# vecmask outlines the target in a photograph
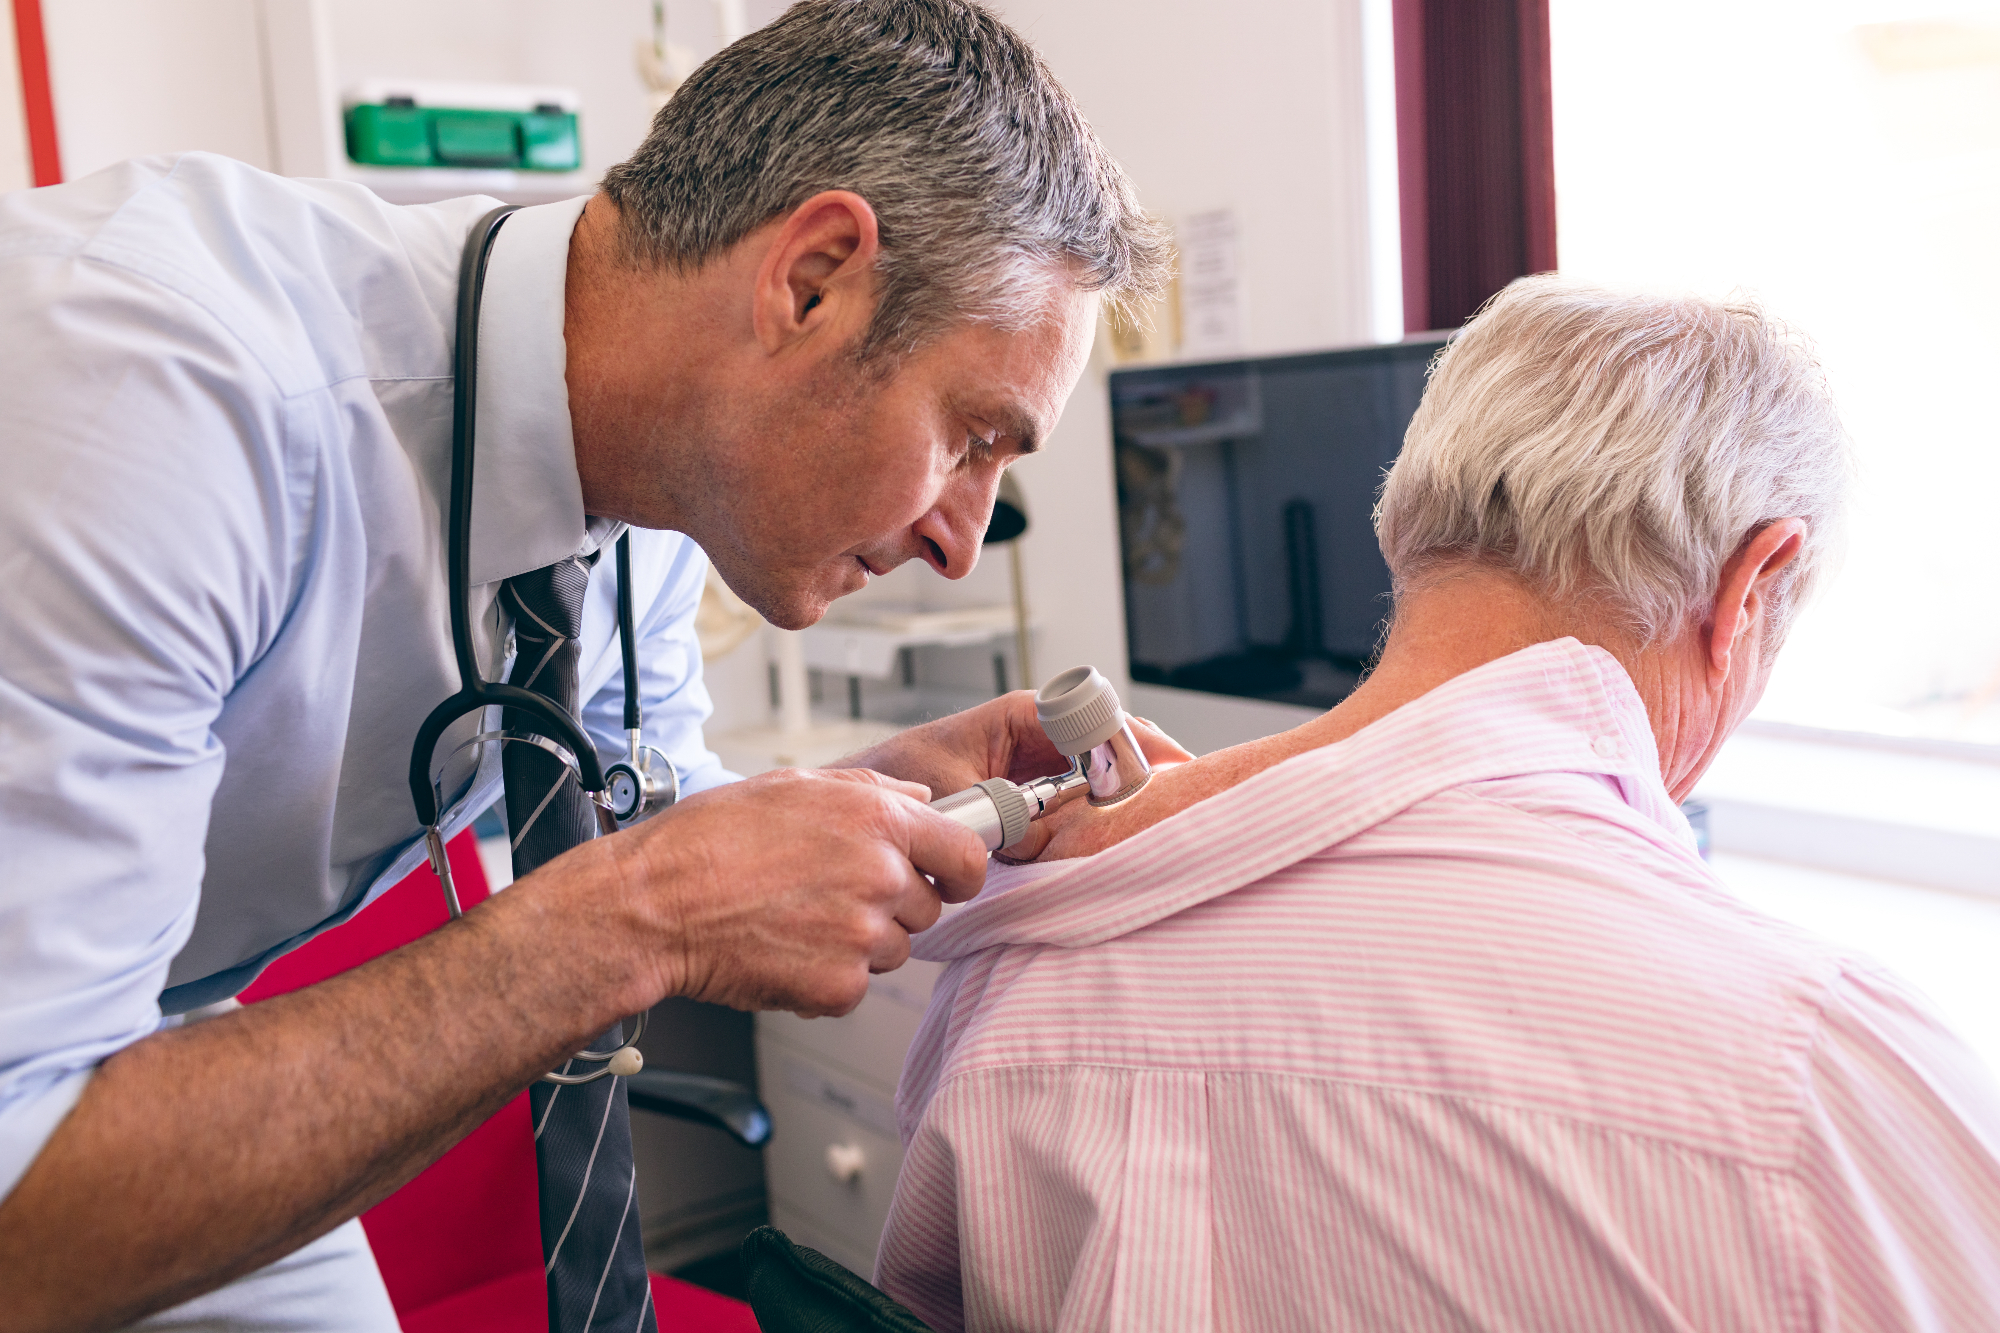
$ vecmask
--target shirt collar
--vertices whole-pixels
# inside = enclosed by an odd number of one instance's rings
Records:
[[[508,217],[492,243],[481,301],[473,506],[469,560],[471,584],[486,584],[549,565],[608,541],[611,525],[586,520],[576,462],[565,374],[564,310],[570,239],[589,197],[520,209]]]
[[[1610,653],[1568,638],[1535,645],[1456,677],[1342,741],[1295,756],[1098,854],[1010,874],[995,868],[982,895],[912,940],[912,957],[939,962],[997,945],[1027,944],[1083,947],[1119,936],[1266,877],[1385,821],[1447,789],[1499,778],[1559,771],[1613,778],[1626,804],[1689,843],[1685,822],[1661,783],[1656,746],[1644,705],[1625,670]]]

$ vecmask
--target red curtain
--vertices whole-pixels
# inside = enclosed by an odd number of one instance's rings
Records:
[[[1406,329],[1411,332],[1455,328],[1512,278],[1557,267],[1547,0],[1394,0],[1400,186]]]

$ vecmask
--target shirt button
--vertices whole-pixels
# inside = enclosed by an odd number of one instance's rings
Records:
[[[1599,756],[1605,758],[1611,758],[1618,755],[1621,748],[1619,740],[1615,736],[1605,735],[1594,739],[1592,745],[1594,752]]]

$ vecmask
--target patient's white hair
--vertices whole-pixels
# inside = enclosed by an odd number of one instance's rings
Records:
[[[1768,644],[1775,646],[1832,561],[1850,468],[1847,440],[1820,369],[1802,339],[1750,302],[1619,293],[1548,275],[1518,279],[1493,298],[1440,354],[1375,511],[1379,539],[1398,591],[1447,565],[1469,559],[1515,571],[1548,597],[1608,596],[1645,643],[1672,636],[1705,617],[1726,559],[1769,521],[1798,516],[1810,526],[1805,547],[1773,594]]]

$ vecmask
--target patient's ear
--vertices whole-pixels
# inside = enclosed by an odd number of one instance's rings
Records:
[[[1803,518],[1778,519],[1752,532],[1723,566],[1707,630],[1707,665],[1711,686],[1719,686],[1730,674],[1740,648],[1759,643],[1766,629],[1771,594],[1780,575],[1800,556],[1810,532]]]

